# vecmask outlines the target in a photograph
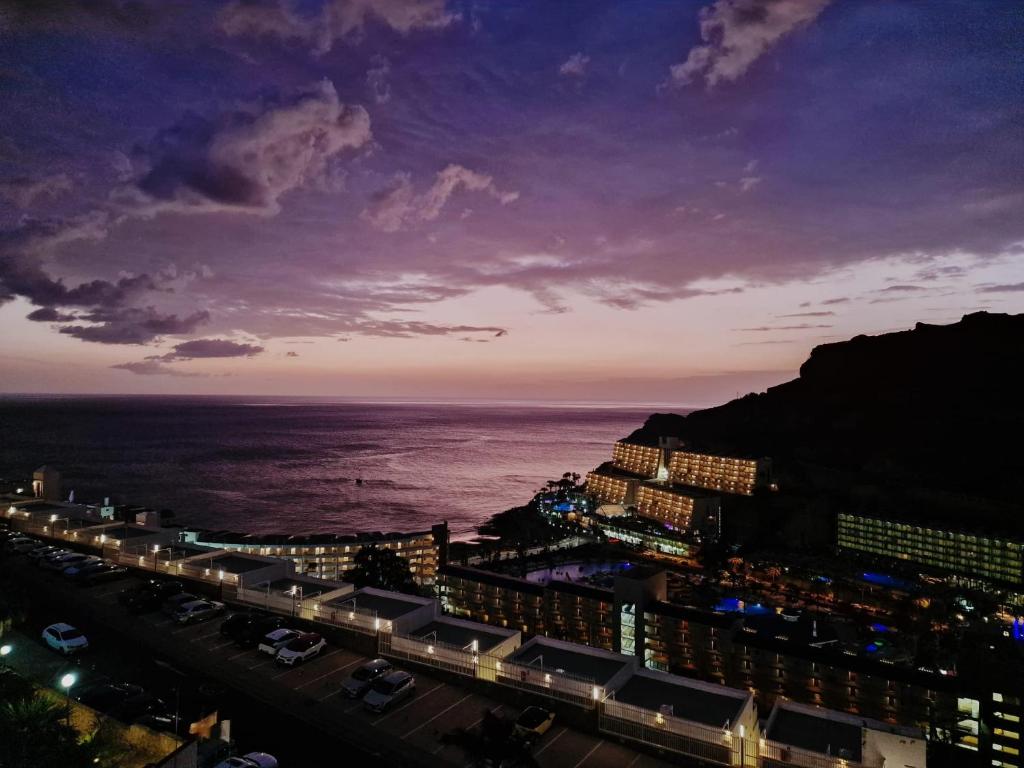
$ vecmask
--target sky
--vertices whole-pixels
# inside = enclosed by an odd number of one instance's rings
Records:
[[[229,393],[358,397],[594,400],[709,405],[792,378],[812,347],[846,338],[956,320],[968,311],[1024,311],[1024,12],[1011,0],[930,3],[858,0],[564,0],[234,0],[220,3],[177,0],[0,1],[0,393]]]

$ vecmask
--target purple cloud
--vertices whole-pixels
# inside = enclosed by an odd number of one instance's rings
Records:
[[[217,358],[250,357],[260,354],[265,350],[262,346],[236,342],[225,339],[195,339],[174,345],[173,351],[150,359],[170,361]]]

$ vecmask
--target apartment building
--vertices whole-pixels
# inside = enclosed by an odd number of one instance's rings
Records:
[[[634,503],[640,479],[626,475],[610,467],[601,467],[587,474],[586,479],[588,495],[592,496],[601,503],[608,504],[630,505]]]
[[[669,463],[668,476],[670,484],[688,486],[744,495],[752,495],[756,489],[771,486],[771,460],[766,458],[756,459],[713,455],[711,454],[677,450],[672,452]]]
[[[184,535],[186,541],[214,548],[287,559],[293,562],[298,573],[316,577],[344,581],[346,573],[354,567],[356,556],[363,547],[370,546],[391,550],[408,561],[414,580],[420,585],[432,585],[435,581],[439,563],[447,546],[448,533],[446,524],[441,524],[428,531],[405,533],[363,533],[347,535],[319,534],[301,536],[243,534],[230,532],[188,531]]]
[[[439,594],[444,610],[455,616],[520,631],[527,635],[545,636],[609,650],[614,649],[614,597],[612,591],[575,583],[554,581],[545,585],[477,569],[449,565],[442,567],[439,578]]]
[[[840,551],[872,554],[942,573],[1018,589],[1024,586],[1024,540],[919,524],[908,521],[841,512],[837,517],[837,545]]]
[[[666,474],[665,459],[665,452],[661,447],[632,443],[625,441],[619,441],[614,444],[612,463],[615,468],[645,478],[657,478]]]
[[[656,520],[677,531],[697,531],[717,530],[721,504],[718,496],[688,488],[676,488],[649,483],[638,485],[635,500],[636,515]]]

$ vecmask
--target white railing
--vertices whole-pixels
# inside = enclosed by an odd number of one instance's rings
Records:
[[[657,746],[681,754],[722,765],[743,765],[743,746],[751,747],[750,751],[755,754],[757,748],[733,735],[731,731],[724,728],[715,728],[608,698],[602,705],[599,721],[599,729],[603,732],[640,742]]]
[[[836,756],[830,756],[804,750],[770,740],[762,739],[759,745],[759,753],[762,768],[789,768],[793,766],[800,768],[882,768],[882,763],[875,762],[866,763]]]
[[[450,672],[470,677],[476,677],[481,655],[470,648],[462,648],[426,637],[418,637],[381,632],[380,637],[379,650],[381,655],[404,659]]]
[[[478,668],[478,675],[502,685],[533,692],[545,696],[569,702],[587,709],[593,709],[606,696],[603,687],[596,685],[593,679],[582,678],[568,673],[533,665],[524,664],[482,655]]]

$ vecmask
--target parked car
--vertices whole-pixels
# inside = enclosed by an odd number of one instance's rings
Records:
[[[25,553],[41,545],[43,543],[33,538],[25,537],[11,539],[7,543],[6,548],[10,551],[17,553]]]
[[[90,586],[99,583],[118,579],[127,576],[129,572],[127,568],[113,563],[102,563],[95,564],[84,571],[79,573],[75,580],[82,586]]]
[[[415,694],[415,681],[412,675],[403,671],[395,671],[375,681],[363,699],[363,704],[366,709],[379,713]]]
[[[25,553],[28,558],[32,560],[37,560],[55,553],[58,551],[66,551],[54,545],[47,545],[43,544],[30,550]]]
[[[279,616],[267,616],[242,626],[234,640],[241,647],[252,647],[257,645],[265,635],[274,630],[286,627],[289,619]]]
[[[42,633],[42,640],[52,649],[67,655],[83,651],[89,647],[88,641],[84,634],[74,627],[65,623],[56,623],[45,628]]]
[[[375,681],[393,671],[393,666],[388,660],[378,658],[362,665],[355,670],[341,685],[343,693],[350,698],[359,698],[367,692]]]
[[[223,614],[225,607],[223,603],[201,599],[181,604],[172,616],[178,623],[185,624],[202,622]]]
[[[166,600],[173,596],[184,592],[184,585],[177,580],[167,581],[150,580],[139,587],[121,592],[118,599],[130,612],[141,613],[161,608]]]
[[[278,628],[265,635],[258,645],[258,651],[272,656],[276,656],[278,651],[303,634],[298,630],[283,628]]]
[[[306,633],[300,635],[278,650],[275,660],[277,664],[292,666],[316,657],[326,645],[326,641],[318,633]]]
[[[231,757],[217,764],[214,768],[278,768],[278,760],[271,755],[261,752],[252,752],[242,756]]]
[[[528,706],[515,721],[515,734],[520,737],[531,741],[539,738],[549,730],[555,719],[555,713],[538,706]]]
[[[41,566],[44,570],[48,570],[58,572],[63,571],[65,568],[85,562],[93,562],[99,558],[81,553],[67,553],[56,557],[44,558],[41,562]]]
[[[194,594],[185,592],[181,592],[165,599],[161,606],[161,611],[165,614],[173,617],[180,607],[186,604],[200,600],[200,597]]]
[[[247,627],[252,624],[268,617],[269,614],[259,611],[244,611],[231,614],[221,624],[219,630],[221,635],[235,641]]]
[[[77,697],[78,701],[87,706],[102,713],[107,713],[115,707],[132,697],[142,695],[146,691],[140,686],[128,683],[116,682],[92,687],[87,689]]]
[[[94,556],[89,556],[84,559],[74,561],[69,565],[65,566],[61,571],[62,575],[68,578],[73,578],[83,569],[95,565],[103,564],[102,558]]]

